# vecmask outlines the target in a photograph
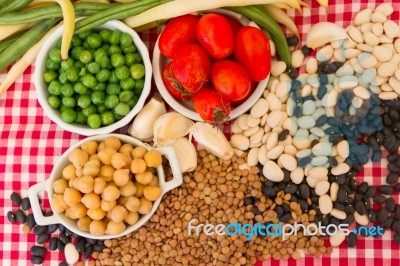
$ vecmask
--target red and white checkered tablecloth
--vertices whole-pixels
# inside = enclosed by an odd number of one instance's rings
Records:
[[[32,78],[34,68],[30,67],[0,99],[0,260],[0,264],[5,266],[30,265],[30,259],[29,249],[35,242],[35,236],[31,234],[25,234],[21,232],[21,226],[17,224],[9,224],[6,215],[9,210],[15,210],[9,198],[12,191],[20,191],[24,197],[29,186],[45,180],[49,175],[55,162],[68,147],[84,137],[64,131],[46,117],[37,100]],[[276,261],[270,260],[256,265],[396,265],[400,265],[400,246],[392,241],[393,232],[387,231],[383,237],[378,239],[359,237],[356,248],[348,249],[345,242],[330,255],[325,255],[320,258],[306,256],[298,261]],[[304,39],[312,24],[322,21],[334,22],[340,25],[347,26],[356,12],[367,7],[373,8],[384,0],[369,1],[365,0],[329,0],[330,4],[328,13],[313,0],[310,9],[303,9],[303,15],[290,9],[289,14],[293,17]],[[387,173],[385,160],[380,163],[368,164],[358,176],[356,181],[360,182],[364,180],[376,185],[384,182]],[[57,265],[65,257],[57,252],[48,252],[43,265]],[[157,37],[157,32],[153,30],[140,35],[150,47],[150,53]],[[390,0],[393,4],[395,12],[392,16],[392,20],[399,21],[400,0]],[[396,204],[400,203],[400,195],[396,194]],[[44,208],[49,209],[48,201],[44,201]],[[126,127],[119,130],[120,133],[126,133]],[[5,72],[0,77],[0,83],[4,78]]]

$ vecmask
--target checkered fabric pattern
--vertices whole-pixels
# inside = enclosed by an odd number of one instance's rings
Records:
[[[84,137],[77,134],[66,132],[53,123],[44,113],[37,100],[34,86],[32,82],[34,67],[30,67],[0,99],[0,244],[0,265],[9,266],[29,265],[29,249],[35,242],[35,235],[22,233],[20,225],[9,223],[6,216],[7,211],[17,209],[11,204],[10,195],[14,190],[25,196],[28,188],[35,183],[44,181],[49,175],[55,162],[68,147]],[[400,246],[392,241],[393,233],[388,230],[383,237],[378,239],[359,237],[356,248],[348,249],[345,242],[330,255],[325,255],[320,258],[305,256],[298,261],[272,261],[258,262],[257,265],[363,265],[400,265]],[[356,12],[367,7],[374,7],[384,0],[358,0],[354,1],[346,0],[329,0],[330,5],[327,13],[313,0],[311,1],[311,9],[303,9],[302,16],[296,11],[289,11],[290,16],[293,17],[304,39],[312,24],[322,21],[334,22],[340,25],[347,26]],[[367,164],[357,178],[358,182],[367,181],[372,184],[378,185],[384,182],[387,172],[385,159],[381,163]],[[54,252],[48,252],[43,265],[56,265],[64,259],[64,255]],[[149,45],[151,53],[158,34],[155,30],[140,34],[144,41]],[[395,10],[392,19],[399,22],[400,0],[390,0],[384,2],[392,2]],[[49,210],[48,200],[43,200],[43,208]],[[126,133],[127,127],[118,130],[119,133]],[[396,203],[400,203],[400,195],[396,194]],[[0,77],[0,81],[4,78],[5,72]]]

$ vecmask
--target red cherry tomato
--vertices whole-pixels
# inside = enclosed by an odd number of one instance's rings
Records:
[[[177,51],[175,57],[172,64],[172,74],[183,88],[189,93],[193,93],[204,87],[210,78],[211,68],[210,63],[210,59],[206,52],[198,45],[191,43],[181,46]]]
[[[259,81],[265,79],[269,75],[271,67],[271,55],[269,42],[267,37],[261,30],[254,27],[249,26],[245,26],[240,29],[236,35],[235,44],[235,49],[234,54],[237,61],[247,70],[252,81]]]
[[[168,91],[175,99],[180,100],[189,100],[191,97],[189,93],[185,92],[184,87],[183,89],[177,81],[176,78],[172,76],[172,71],[171,67],[172,65],[172,61],[165,66],[165,67],[162,74],[162,78],[165,85]]]
[[[229,16],[225,15],[224,16],[230,25],[232,29],[234,36],[235,36],[238,31],[242,26],[237,20]]]
[[[234,47],[234,38],[233,31],[229,23],[225,17],[219,14],[209,13],[200,18],[196,28],[196,35],[198,40],[201,45],[207,52],[210,56],[217,59],[221,59],[227,57],[232,54]]]
[[[160,36],[158,44],[161,54],[172,59],[174,56],[177,48],[187,43],[196,43],[196,36],[195,32],[197,23],[199,19],[198,16],[188,14],[172,19],[167,25],[162,32]]]
[[[231,108],[230,104],[223,99],[221,95],[211,88],[206,87],[201,89],[192,96],[193,106],[200,116],[204,121],[213,124],[218,125],[224,122],[230,114]]]
[[[234,102],[240,101],[244,99],[249,95],[251,88],[251,82],[248,74],[244,68],[236,62],[231,60],[221,60],[214,63],[212,67],[212,71],[211,78],[213,84],[215,88],[226,100]]]

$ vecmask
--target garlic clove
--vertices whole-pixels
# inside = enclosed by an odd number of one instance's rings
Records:
[[[221,130],[207,123],[197,122],[191,127],[190,131],[189,140],[193,137],[198,143],[208,151],[220,158],[224,160],[230,159],[234,154],[233,150],[227,139]]]
[[[153,131],[154,125],[157,119],[161,116],[167,112],[163,101],[159,100],[153,97],[143,108],[137,115],[128,130],[128,133],[132,136],[140,140],[145,141],[150,141],[153,137]]]
[[[195,170],[197,166],[197,154],[195,146],[185,137],[183,137],[178,139],[170,146],[174,149],[178,162],[180,169],[182,173],[186,172],[190,172]]]
[[[321,22],[312,26],[307,35],[306,46],[314,49],[322,46],[328,43],[333,41],[340,40],[348,38],[348,36],[345,29],[333,23],[329,22]]]
[[[179,138],[186,136],[188,134],[193,123],[192,121],[180,114],[176,112],[169,112],[159,117],[155,123],[153,130],[154,139],[153,139],[156,146],[169,146],[173,144],[173,142]]]

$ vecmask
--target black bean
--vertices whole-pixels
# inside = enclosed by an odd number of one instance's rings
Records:
[[[64,253],[65,245],[62,241],[58,241],[57,246],[57,247],[59,251],[60,252]]]
[[[381,223],[382,223],[388,218],[389,214],[386,208],[381,208],[383,209],[380,209],[378,213],[377,220]]]
[[[338,185],[339,185],[341,186],[345,184],[347,180],[347,178],[345,174],[337,176],[337,181]]]
[[[312,159],[309,157],[306,157],[299,159],[298,164],[299,167],[303,167],[307,165],[307,164],[311,162]]]
[[[91,255],[93,251],[93,245],[88,245],[84,251],[83,256],[84,259],[88,259]]]
[[[47,232],[50,233],[50,234],[55,232],[58,228],[58,224],[51,224],[47,226]]]
[[[389,163],[396,162],[398,158],[398,154],[397,153],[395,154],[390,154],[387,158],[387,160]]]
[[[52,237],[49,242],[49,249],[52,251],[56,250],[58,245],[59,240],[57,239],[59,238],[53,237]]]
[[[49,234],[45,233],[41,233],[43,234],[38,235],[36,241],[39,244],[43,244],[48,241],[50,237]]]
[[[298,188],[296,184],[290,183],[285,187],[284,188],[284,192],[287,193],[292,194],[296,193]],[[293,201],[292,197],[291,200],[292,201]]]
[[[390,195],[392,194],[394,189],[393,188],[392,186],[388,185],[381,185],[379,189],[381,193],[386,195]]]
[[[65,226],[64,226],[61,224],[58,225],[58,231],[59,229],[61,233],[62,232],[65,230]]]
[[[306,184],[301,184],[299,187],[299,195],[302,199],[306,199],[310,197],[310,189],[308,185]]]
[[[330,219],[330,224],[333,224],[339,226],[337,225],[341,224],[341,220],[340,220],[335,217],[331,216]]]
[[[33,256],[37,256],[42,257],[45,255],[46,251],[46,249],[44,247],[38,246],[35,245],[30,248],[30,251]]]
[[[382,224],[382,226],[386,229],[392,228],[391,227],[392,225],[394,221],[395,221],[394,216],[389,216]]]
[[[352,169],[356,171],[356,172],[360,172],[362,169],[362,165],[358,163],[353,163],[352,165]]]
[[[333,204],[333,207],[336,209],[344,211],[345,209],[345,205],[339,202],[335,201]]]
[[[308,47],[305,45],[303,46],[302,46],[301,50],[304,55],[307,56],[310,54],[312,49]]]
[[[371,208],[371,203],[370,198],[369,198],[365,196],[364,195],[363,202],[368,210],[369,209]]]
[[[33,232],[35,235],[39,235],[44,233],[48,231],[47,230],[46,226],[43,226],[39,225],[35,227],[33,231]]]
[[[396,221],[392,223],[391,229],[397,233],[400,233],[400,222],[398,221]]]
[[[14,192],[13,192],[10,197],[11,200],[14,206],[20,206],[22,201],[21,197],[18,193]]]
[[[396,166],[396,163],[389,163],[387,166],[387,167],[390,172],[394,172],[395,173],[399,171],[400,170],[399,167]]]
[[[400,205],[396,205],[395,212],[395,219],[398,221],[400,221]]]
[[[62,262],[58,265],[61,266],[68,266],[68,263],[64,261],[65,262]]]
[[[303,199],[299,199],[298,202],[302,211],[304,212],[308,212],[309,208],[309,207],[308,203],[304,200]]]
[[[30,209],[31,206],[30,201],[28,197],[24,197],[26,198],[22,199],[21,206],[22,209],[26,211],[26,210]]]
[[[289,130],[287,129],[283,130],[280,134],[279,132],[278,139],[280,141],[284,141],[289,134]]]
[[[357,235],[354,233],[352,232],[348,235],[347,242],[348,247],[355,247],[357,242]]]
[[[262,190],[264,196],[269,197],[275,197],[277,193],[274,189],[275,188],[269,187],[263,187]]]
[[[10,223],[14,223],[16,220],[15,214],[11,211],[8,211],[7,213],[7,217]]]
[[[291,67],[288,72],[290,78],[292,79],[296,79],[299,75],[299,74],[296,68],[292,67]]]
[[[299,38],[296,36],[290,36],[292,37],[287,37],[286,39],[288,46],[296,46],[299,42]]]
[[[371,196],[375,195],[376,191],[376,187],[372,186],[369,186],[365,194],[367,197],[373,197]]]
[[[70,238],[64,233],[66,232],[61,232],[63,233],[60,233],[59,237],[61,241],[65,244],[71,243],[70,242]]]
[[[400,244],[400,233],[396,233],[398,234],[395,234],[394,239],[395,242],[399,244]]]
[[[343,220],[342,221],[343,224],[352,224],[350,223],[354,222],[355,219],[353,214],[347,214],[346,218]]]
[[[46,212],[44,216],[47,217],[49,217],[53,215],[53,211],[51,210],[47,212]]]
[[[356,182],[354,178],[350,178],[348,181],[348,185],[351,191],[353,192],[357,190],[357,186]]]
[[[386,201],[386,209],[390,212],[394,212],[395,210],[395,203],[393,198],[387,198]]]
[[[347,193],[346,189],[340,188],[339,187],[337,198],[339,202],[345,203],[347,198]]]
[[[386,198],[384,196],[380,195],[377,195],[373,197],[373,200],[375,203],[382,204],[386,201]]]
[[[244,204],[245,206],[253,204],[253,201],[251,197],[245,197],[244,200]]]
[[[66,227],[65,231],[64,231],[67,236],[74,236],[75,234],[67,228]]]
[[[89,244],[94,245],[97,241],[94,239],[86,238],[86,242]]]
[[[365,202],[363,202],[359,200],[360,201],[356,201],[355,204],[355,208],[357,212],[361,215],[364,215],[367,211],[367,209],[364,203]]]
[[[397,182],[398,178],[398,174],[393,172],[391,172],[391,174],[390,172],[386,178],[386,183],[389,184],[393,184]]]
[[[396,191],[400,192],[400,183],[399,183],[395,185],[395,187]]]
[[[104,250],[105,246],[102,244],[98,243],[94,245],[93,250],[97,252],[102,252]]]
[[[282,216],[284,211],[283,212],[283,208],[280,206],[276,206],[275,211],[278,217]]]
[[[359,193],[355,194],[354,199],[356,201],[363,201],[364,196],[361,194],[357,194]]]
[[[30,260],[31,260],[32,264],[42,264],[43,262],[43,258],[38,256],[32,256]]]
[[[26,217],[23,211],[19,209],[19,210],[16,211],[15,216],[17,221],[22,224],[26,222]]]
[[[31,227],[31,229],[34,228],[36,225],[36,221],[35,221],[33,213],[32,213],[28,215],[26,219],[26,222],[30,229]]]

